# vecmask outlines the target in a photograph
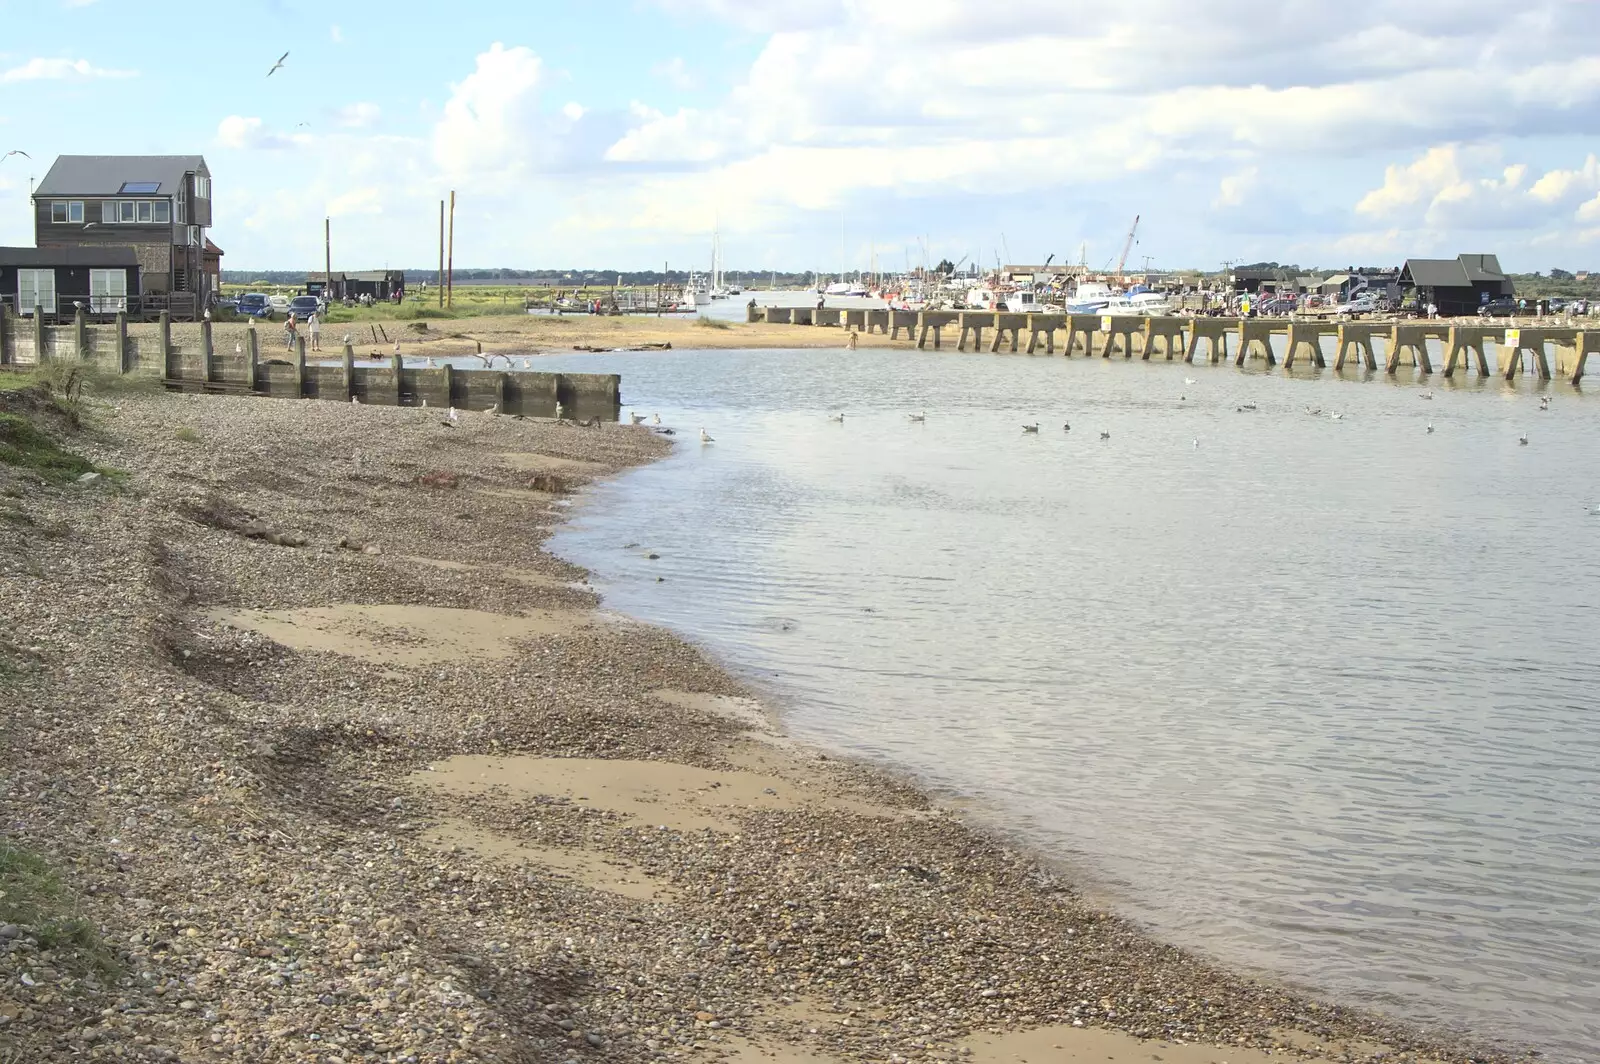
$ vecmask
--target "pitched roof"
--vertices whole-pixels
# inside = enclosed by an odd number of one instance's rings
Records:
[[[120,194],[124,184],[130,182],[157,182],[156,192],[140,194],[175,195],[185,172],[209,172],[201,155],[186,156],[59,156],[34,192],[34,196],[108,196]]]
[[[403,277],[403,271],[395,270],[391,271],[363,271],[346,274],[348,280],[367,282],[380,282]]]
[[[71,246],[38,248],[30,247],[0,247],[0,264],[9,266],[36,267],[82,266],[93,267],[129,267],[139,265],[137,255],[131,246]]]
[[[1470,281],[1501,281],[1506,279],[1495,254],[1461,254],[1459,258]]]
[[[1415,287],[1430,288],[1471,287],[1471,282],[1460,259],[1409,259],[1405,264],[1403,272]]]

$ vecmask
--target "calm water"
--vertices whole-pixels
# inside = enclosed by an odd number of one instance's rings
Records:
[[[1088,877],[1122,908],[1173,940],[1388,1012],[1541,1043],[1557,1060],[1587,1059],[1600,1040],[1600,515],[1600,400],[1556,384],[1550,411],[1538,411],[1538,385],[1434,381],[1432,402],[1413,384],[1242,373],[1232,368],[978,355],[835,351],[575,355],[550,368],[622,373],[625,402],[682,430],[674,456],[601,488],[555,548],[595,571],[612,607],[676,628],[773,693],[797,735],[903,767],[979,802],[998,822]],[[1342,421],[1305,414],[1307,404],[1347,413]]]

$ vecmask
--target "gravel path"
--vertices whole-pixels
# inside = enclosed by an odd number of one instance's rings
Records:
[[[48,857],[75,893],[72,905],[99,928],[115,962],[95,967],[85,949],[46,945],[37,927],[0,926],[0,1061],[630,1061],[715,1058],[755,1040],[850,1061],[960,1060],[973,1033],[1053,1024],[1116,1028],[1143,1036],[1266,1049],[1319,1044],[1327,1055],[1371,1058],[1378,1042],[1419,1059],[1473,1060],[1467,1049],[1221,972],[1092,907],[1025,855],[972,831],[897,779],[752,737],[746,725],[651,692],[744,693],[700,653],[663,632],[623,621],[580,625],[529,638],[516,655],[405,663],[290,648],[214,619],[220,609],[293,610],[344,604],[405,604],[555,616],[594,610],[582,572],[541,551],[568,488],[662,454],[670,443],[642,427],[583,428],[475,414],[448,429],[435,411],[164,394],[100,407],[73,447],[127,477],[49,488],[0,465],[0,702],[0,835]],[[876,807],[745,809],[735,831],[663,829],[566,795],[432,793],[417,781],[429,765],[463,753],[644,760],[729,772],[763,749],[772,773]],[[540,867],[439,841],[458,826],[630,866],[659,889],[628,898]]]

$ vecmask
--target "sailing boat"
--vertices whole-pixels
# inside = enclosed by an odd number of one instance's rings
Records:
[[[709,296],[712,299],[722,299],[729,297],[729,290],[725,285],[722,270],[720,247],[720,237],[718,231],[714,228],[713,239],[713,246]]]

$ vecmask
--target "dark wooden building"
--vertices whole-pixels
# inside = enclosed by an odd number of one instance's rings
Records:
[[[1491,254],[1463,254],[1454,259],[1409,259],[1400,272],[1399,284],[1402,289],[1414,293],[1418,307],[1434,304],[1442,316],[1475,315],[1479,307],[1498,297],[1514,295],[1514,284],[1501,269],[1496,256]]]
[[[37,248],[129,248],[138,263],[140,290],[127,294],[158,297],[179,317],[195,317],[211,300],[220,271],[220,250],[209,244],[207,232],[212,222],[211,175],[204,158],[196,156],[59,156],[34,191],[35,241]]]
[[[367,271],[346,274],[346,294],[352,298],[359,299],[363,296],[368,296],[377,301],[387,301],[397,298],[403,299],[405,290],[405,276],[403,271],[395,270]]]
[[[79,304],[90,314],[109,315],[130,309],[130,297],[137,303],[141,280],[139,259],[132,248],[123,246],[89,247],[0,248],[0,301],[15,313],[30,317],[38,307],[46,316],[69,317],[75,314]]]

